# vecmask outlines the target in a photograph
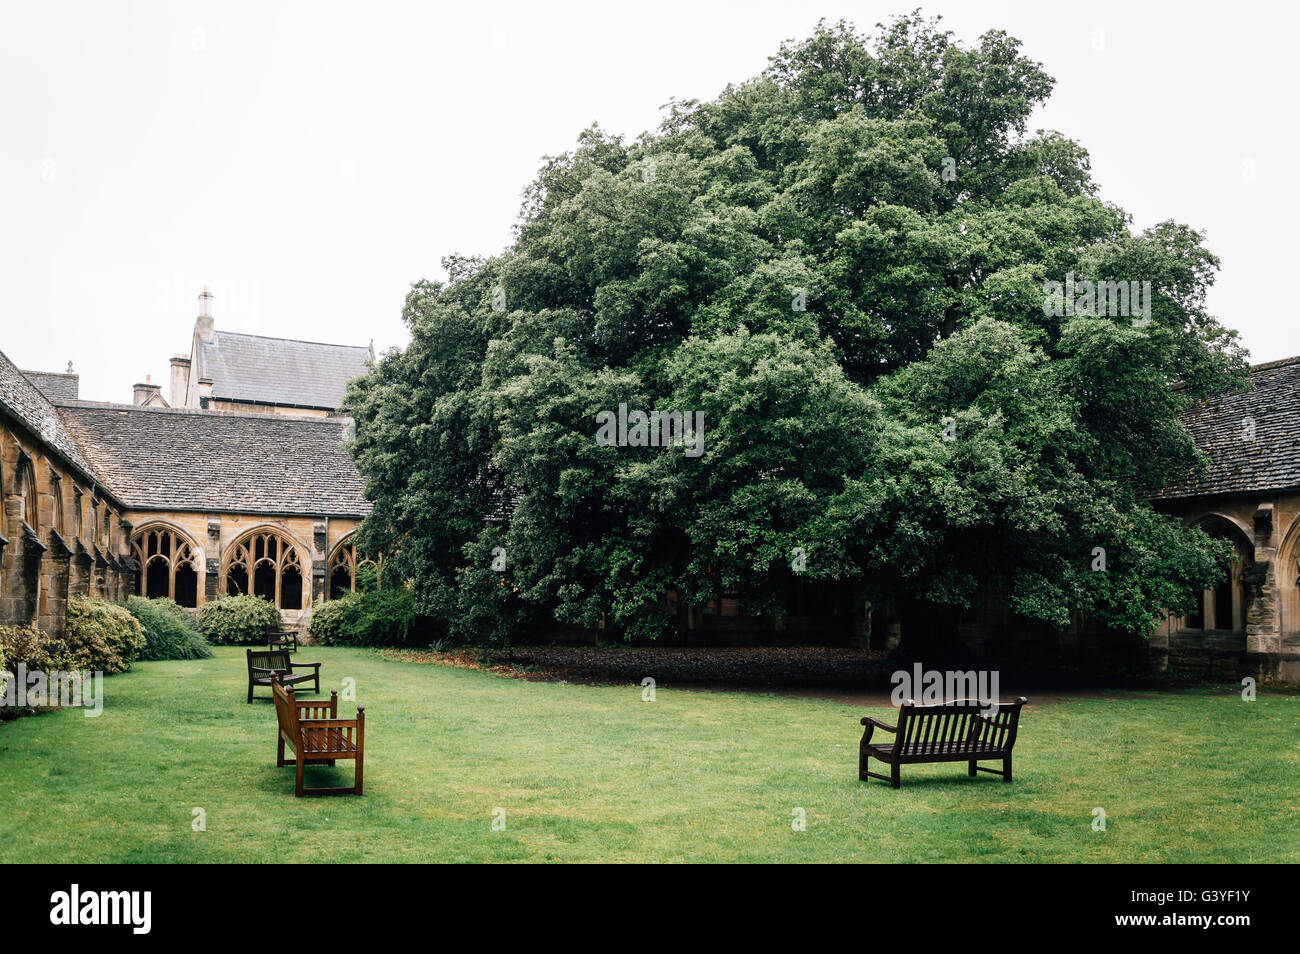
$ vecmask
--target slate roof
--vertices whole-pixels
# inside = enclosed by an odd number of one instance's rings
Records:
[[[16,420],[51,448],[86,479],[97,484],[104,482],[67,428],[56,408],[41,390],[0,351],[0,409]]]
[[[94,461],[107,482],[129,509],[292,515],[364,516],[371,509],[363,494],[363,482],[353,462],[340,445],[351,419],[294,417],[264,413],[204,411],[78,401],[58,405],[69,429]]]
[[[337,410],[342,402],[347,381],[367,372],[371,353],[370,348],[300,341],[220,331],[214,331],[212,339],[200,342],[202,374],[213,380],[213,399]]]
[[[1211,460],[1205,477],[1189,476],[1156,495],[1157,499],[1174,499],[1201,496],[1247,493],[1300,488],[1300,356],[1254,366],[1250,374],[1255,389],[1238,394],[1217,394],[1199,403],[1182,418],[1198,446]],[[1254,441],[1245,440],[1243,423],[1248,417],[1254,421]]]
[[[79,400],[79,375],[75,373],[43,372],[24,370],[22,374],[48,398],[53,401],[64,400]]]

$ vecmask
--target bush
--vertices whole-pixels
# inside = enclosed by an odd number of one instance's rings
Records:
[[[357,593],[316,605],[308,632],[323,645],[387,646],[426,646],[432,638],[430,619],[418,611],[414,594],[407,588],[390,588]]]
[[[64,642],[32,626],[0,627],[0,651],[5,659],[5,668],[13,673],[21,663],[28,671],[42,671],[47,672],[67,669],[67,648]]]
[[[128,671],[145,646],[145,633],[140,623],[124,608],[105,601],[75,594],[68,602],[66,633],[65,640],[68,656],[64,669],[100,671],[110,674]]]
[[[172,600],[164,597],[149,599],[132,595],[123,605],[142,625],[145,635],[145,646],[140,655],[142,660],[177,660],[209,658],[214,654],[189,614]]]
[[[281,624],[281,617],[275,606],[268,601],[251,595],[240,595],[223,597],[204,604],[199,611],[197,621],[198,630],[210,643],[220,645],[253,645],[265,642],[268,630]]]

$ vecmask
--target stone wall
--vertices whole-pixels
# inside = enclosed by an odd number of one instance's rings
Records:
[[[1300,491],[1245,496],[1189,499],[1162,503],[1159,508],[1181,518],[1185,524],[1226,530],[1237,546],[1241,560],[1234,574],[1239,583],[1233,599],[1239,604],[1232,629],[1192,628],[1187,618],[1171,615],[1154,629],[1151,640],[1156,667],[1211,677],[1251,677],[1300,683]]]
[[[0,625],[34,624],[51,633],[63,633],[69,595],[79,593],[117,600],[135,589],[135,566],[125,545],[132,531],[120,504],[92,479],[76,470],[17,422],[0,417],[0,583]]]

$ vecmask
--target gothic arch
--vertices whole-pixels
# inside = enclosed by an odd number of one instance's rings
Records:
[[[326,582],[326,599],[333,599],[356,590],[358,568],[364,565],[374,566],[379,570],[382,566],[382,557],[378,562],[358,553],[354,541],[355,531],[349,533],[336,543],[330,553],[327,561]]]
[[[1243,577],[1254,561],[1254,544],[1250,528],[1239,519],[1217,512],[1211,512],[1201,515],[1189,522],[1189,527],[1199,527],[1211,535],[1229,540],[1234,547],[1235,557],[1226,580],[1214,589],[1201,592],[1201,609],[1199,613],[1181,618],[1179,629],[1186,630],[1245,632],[1248,610],[1248,594]]]
[[[271,525],[262,525],[245,532],[224,550],[219,577],[220,591],[226,595],[252,594],[269,600],[280,609],[299,610],[310,602],[310,564],[304,554],[310,553],[282,529]]]
[[[1300,515],[1296,515],[1286,530],[1277,552],[1277,562],[1275,573],[1279,594],[1279,604],[1281,611],[1281,633],[1288,635],[1300,634]]]
[[[130,552],[139,565],[138,594],[149,598],[169,597],[182,606],[192,608],[198,605],[200,570],[203,565],[202,552],[191,536],[175,525],[165,521],[152,521],[133,533],[130,542]]]

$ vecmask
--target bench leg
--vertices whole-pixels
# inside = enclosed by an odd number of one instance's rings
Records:
[[[892,788],[897,789],[901,787],[900,766],[897,762],[891,765],[891,773],[890,782]]]
[[[303,797],[304,793],[304,762],[300,755],[296,760],[296,786],[295,793],[296,797]]]
[[[362,795],[363,791],[363,760],[359,755],[354,764],[354,789],[356,795]]]
[[[1003,760],[1003,774],[1004,782],[1008,783],[1012,781],[1012,758],[1009,753]]]
[[[977,763],[974,759],[968,762],[968,775],[971,777],[975,777],[977,774]]]
[[[253,694],[254,686],[251,676],[249,680],[247,699],[247,703],[250,704],[253,700]]]
[[[282,767],[286,765],[286,762],[284,758],[284,742],[283,737],[279,737],[277,741],[277,767]]]

